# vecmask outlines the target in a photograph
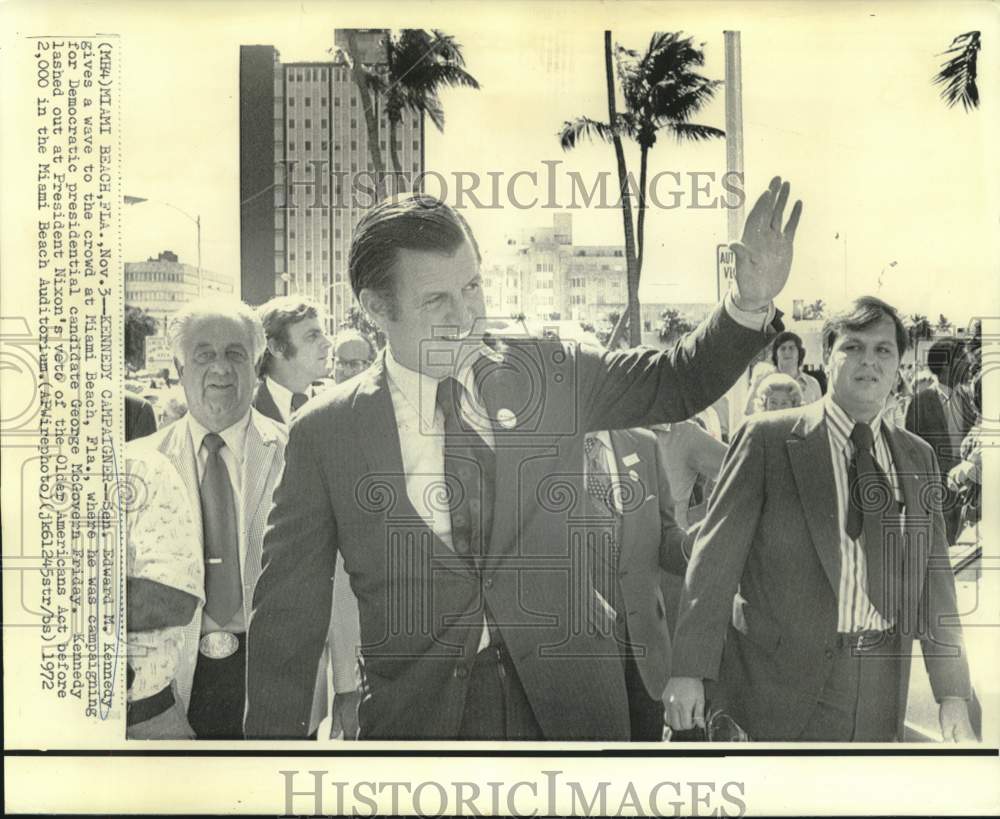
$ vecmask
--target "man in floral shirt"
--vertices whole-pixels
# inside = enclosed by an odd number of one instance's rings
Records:
[[[184,627],[190,623],[199,604],[204,602],[204,580],[200,545],[186,493],[179,474],[167,458],[153,448],[130,444],[126,451],[126,484],[121,493],[126,500],[128,684],[127,738],[132,739],[194,739],[194,734],[178,699],[174,682],[184,644]]]

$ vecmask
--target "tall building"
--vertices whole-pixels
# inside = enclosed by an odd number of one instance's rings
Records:
[[[240,75],[241,225],[241,296],[247,303],[260,304],[279,294],[300,294],[325,306],[332,332],[343,323],[354,300],[349,284],[348,257],[354,228],[363,213],[375,203],[375,165],[369,147],[368,120],[374,124],[385,169],[390,172],[389,127],[381,97],[373,97],[373,110],[367,113],[350,67],[338,57],[326,62],[282,63],[274,46],[241,46]],[[424,115],[406,110],[395,135],[401,173],[409,177],[408,189],[424,169]],[[334,31],[334,45],[346,49],[350,38],[363,63],[374,64],[381,61],[383,28]]]
[[[166,329],[171,316],[200,294],[208,298],[213,294],[232,295],[233,287],[229,279],[197,267],[180,261],[177,255],[167,249],[154,258],[149,258],[143,262],[128,262],[124,264],[126,304],[143,309],[156,320],[156,331],[152,337],[147,338],[147,366],[169,366],[172,357],[166,347]]]

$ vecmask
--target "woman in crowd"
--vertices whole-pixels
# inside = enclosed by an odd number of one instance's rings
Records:
[[[802,394],[802,404],[808,404],[820,399],[822,395],[822,391],[818,382],[815,378],[801,370],[805,357],[805,347],[800,336],[790,331],[783,331],[776,336],[772,346],[771,360],[778,372],[791,376],[800,386]]]
[[[757,412],[766,412],[797,407],[803,404],[803,395],[799,383],[792,377],[783,373],[777,372],[763,377],[758,383],[754,395],[754,401]]]

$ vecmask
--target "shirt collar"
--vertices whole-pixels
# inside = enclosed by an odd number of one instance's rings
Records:
[[[424,428],[432,427],[435,419],[437,390],[439,379],[410,369],[399,363],[395,358],[390,347],[387,344],[385,358],[387,375],[399,391],[419,412]],[[483,345],[483,350],[466,358],[470,365],[464,367],[456,376],[468,395],[475,401],[480,401],[475,385],[475,381],[472,363],[490,349]]]
[[[293,396],[293,392],[276,381],[268,374],[265,378],[266,385],[283,419],[288,420],[291,414],[291,404]]]
[[[224,430],[219,433],[226,445],[233,453],[238,463],[242,462],[251,413],[249,408],[245,416]],[[188,422],[188,428],[196,457],[198,456],[204,437],[211,432],[195,418],[189,411],[186,415]]]
[[[839,449],[849,453],[853,445],[850,440],[851,431],[856,423],[843,408],[839,406],[833,398],[832,391],[824,395],[824,407],[829,429]],[[874,445],[877,446],[882,436],[882,417],[885,411],[884,409],[869,423],[873,436]]]

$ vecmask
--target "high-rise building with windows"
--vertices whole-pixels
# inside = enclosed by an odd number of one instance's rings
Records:
[[[376,170],[367,123],[374,125],[384,170],[390,171],[389,123],[380,96],[371,96],[372,111],[367,111],[350,67],[338,56],[329,61],[282,63],[274,46],[257,45],[240,47],[241,296],[247,303],[260,304],[279,294],[300,294],[324,306],[333,332],[343,323],[354,301],[348,278],[348,258],[354,226],[375,200]],[[406,110],[396,132],[396,151],[409,189],[424,169],[424,121],[421,113]],[[347,49],[349,35],[362,63],[375,64],[381,61],[383,28],[334,32],[334,46]]]

